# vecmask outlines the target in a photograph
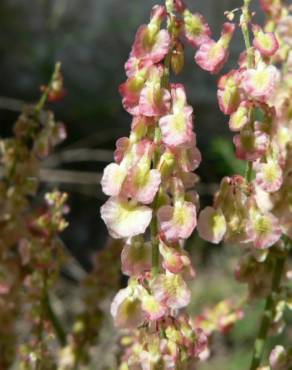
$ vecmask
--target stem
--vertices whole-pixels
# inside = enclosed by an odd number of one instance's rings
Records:
[[[251,161],[247,161],[246,166],[246,168],[245,177],[248,182],[251,182],[252,178],[253,170],[253,166]]]
[[[262,317],[258,334],[254,344],[253,355],[250,370],[256,370],[260,365],[264,350],[271,321],[272,317],[272,311],[274,307],[274,296],[279,292],[280,288],[281,279],[284,269],[285,261],[285,257],[277,257],[276,260],[272,280],[272,284],[271,291],[266,300],[264,311]]]
[[[44,301],[46,308],[47,316],[50,321],[52,324],[56,334],[58,340],[60,344],[60,345],[65,346],[66,342],[66,334],[60,322],[53,309],[51,305],[50,299],[48,293],[46,292],[45,294]]]
[[[152,204],[153,213],[153,217],[151,221],[150,228],[151,235],[152,251],[152,267],[151,271],[152,273],[152,277],[154,277],[158,274],[159,270],[159,250],[158,229],[157,218],[155,212],[156,214],[157,203],[159,195],[160,190],[160,186],[158,192],[156,195]],[[158,146],[161,139],[161,135],[160,128],[156,126],[154,137],[154,143]],[[159,160],[159,154],[157,149],[156,149],[153,156],[153,168],[157,168]]]
[[[153,213],[153,217],[150,226],[151,237],[152,249],[152,267],[151,271],[152,275],[152,279],[156,277],[159,271],[159,250],[158,229],[157,218],[155,214],[157,206],[157,202],[159,197],[160,187],[158,192],[152,204]],[[164,63],[164,73],[162,77],[161,83],[163,88],[168,88],[169,83],[170,67],[170,63],[172,52],[172,46],[165,58]],[[169,33],[171,34],[172,11],[173,1],[166,1],[166,7],[169,13],[168,16],[167,28]],[[158,126],[155,130],[154,141],[156,145],[159,145],[161,138],[161,134],[160,129]],[[159,159],[159,154],[157,149],[154,154],[153,163],[153,167],[157,168],[158,163]]]
[[[35,112],[37,116],[41,111],[46,103],[47,100],[53,83],[60,72],[61,67],[61,63],[59,62],[58,61],[55,65],[54,70],[49,83],[47,87],[45,87],[44,91],[35,107]]]
[[[152,277],[154,277],[158,274],[159,270],[159,244],[157,236],[158,231],[157,220],[155,215],[154,218],[152,220],[150,227],[152,239],[152,268],[151,273],[152,271]]]
[[[250,18],[250,12],[249,8],[251,1],[252,0],[244,0],[244,4],[242,10],[242,15],[241,28],[244,40],[246,50],[247,54],[247,64],[248,68],[253,68],[254,64],[254,58],[253,51],[251,47],[249,28]],[[253,171],[252,166],[252,162],[247,160],[245,178],[249,183],[252,179],[252,175]],[[249,117],[253,116],[252,115],[252,108],[250,108],[249,113]]]

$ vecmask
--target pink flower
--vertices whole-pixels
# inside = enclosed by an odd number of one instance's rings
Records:
[[[145,319],[145,315],[142,309],[142,304],[140,298],[143,288],[137,285],[136,287],[130,286],[126,288],[119,291],[114,298],[111,305],[111,313],[114,319],[115,325],[120,328],[134,329],[143,323]]]
[[[146,71],[154,64],[150,61],[152,60],[142,60],[137,58],[131,55],[125,64],[125,68],[126,76],[129,77],[135,76],[135,74],[144,69]]]
[[[147,128],[151,126],[155,125],[155,119],[156,118],[143,116],[142,115],[140,116],[134,116],[132,122],[131,127],[132,131],[133,131],[138,134],[142,131],[143,134]]]
[[[159,248],[161,254],[163,258],[163,268],[170,272],[174,274],[182,273],[185,271],[189,277],[194,277],[195,273],[193,267],[192,269],[191,261],[186,251],[183,250],[179,247],[169,247],[161,241]]]
[[[218,244],[223,238],[226,232],[227,227],[225,218],[223,213],[221,209],[215,209],[211,207],[207,207],[201,211],[199,216],[198,223],[198,232],[201,238],[213,243]]]
[[[151,284],[151,289],[156,300],[162,303],[171,309],[178,309],[184,307],[188,305],[190,301],[190,291],[187,286],[185,282],[179,274],[173,274],[170,273],[166,274],[159,274]]]
[[[162,116],[168,113],[170,108],[170,95],[168,90],[161,87],[161,79],[163,71],[161,67],[157,67],[153,66],[149,71],[149,75],[144,87],[141,91],[139,102],[139,114],[144,115],[149,117],[153,117]]]
[[[261,28],[258,26],[254,26],[253,29],[254,36],[253,45],[261,54],[261,55],[265,57],[269,57],[275,54],[279,47],[279,44],[274,33],[270,32],[263,32]]]
[[[236,147],[236,154],[237,158],[243,160],[254,161],[262,157],[265,153],[268,147],[269,143],[269,136],[265,133],[258,130],[254,132],[250,129],[242,130],[240,134],[234,136],[233,141]]]
[[[199,165],[202,159],[201,154],[197,147],[193,144],[188,148],[171,148],[175,157],[175,158],[183,171],[188,172],[194,171]]]
[[[162,139],[165,144],[171,146],[178,146],[188,144],[192,139],[193,135],[192,128],[193,128],[192,121],[192,117],[193,111],[192,107],[188,106],[186,102],[186,97],[183,85],[178,84],[171,86],[172,104],[172,113],[161,118],[159,124],[162,134]]]
[[[271,159],[264,163],[258,163],[254,165],[254,167],[256,171],[256,177],[255,181],[258,186],[263,190],[267,192],[274,192],[279,190],[281,186],[283,181],[282,170],[277,161]]]
[[[120,164],[124,157],[124,156],[130,147],[130,141],[128,137],[121,137],[123,138],[119,138],[116,142],[116,149],[114,153],[114,158],[117,163]]]
[[[141,203],[146,204],[151,204],[159,188],[161,181],[161,176],[159,171],[155,169],[150,170],[144,168],[139,162],[129,170],[127,179],[124,186],[125,192],[127,196],[132,198]]]
[[[225,114],[229,115],[236,111],[239,105],[240,101],[240,96],[238,88],[238,71],[232,69],[229,73],[223,76],[219,79],[218,86],[217,96],[220,110]]]
[[[131,53],[131,56],[141,60],[151,61],[154,64],[159,63],[165,57],[168,52],[170,44],[170,38],[169,33],[165,30],[160,30],[160,26],[161,22],[166,15],[165,8],[161,6],[157,6],[153,8],[150,22],[148,25],[144,25],[140,26],[136,34],[135,39]]]
[[[119,91],[123,98],[122,102],[125,110],[129,113],[133,115],[139,115],[139,105],[140,95],[143,88],[145,84],[147,77],[147,72],[144,68],[135,74],[128,78],[126,82],[125,82],[119,86]]]
[[[196,208],[194,204],[190,202],[182,201],[177,201],[173,207],[168,205],[160,207],[157,214],[160,229],[163,234],[167,240],[172,241],[176,241],[180,239],[187,239],[191,235],[193,231],[196,226]]]
[[[272,369],[273,370],[285,370],[287,364],[287,370],[288,368],[288,354],[284,347],[280,345],[277,345],[272,351],[269,358],[270,365]]]
[[[282,233],[279,224],[278,219],[269,212],[264,213],[259,210],[252,207],[249,213],[249,219],[246,227],[247,229],[247,233],[251,240],[253,241],[255,248],[262,249],[268,248],[275,244],[280,238]]]
[[[211,34],[211,31],[207,23],[204,18],[201,14],[197,13],[192,14],[189,10],[185,9],[183,13],[184,29],[186,39],[187,39],[192,46],[197,47],[201,46],[204,42],[208,41]]]
[[[119,195],[124,181],[127,175],[127,169],[115,163],[112,163],[105,167],[101,181],[102,190],[106,195],[111,196],[115,196]]]
[[[243,127],[248,123],[249,119],[249,107],[247,102],[243,101],[238,107],[236,111],[231,114],[229,122],[229,126],[231,131],[235,131],[236,132],[242,130]]]
[[[166,305],[160,302],[153,296],[149,294],[145,294],[142,298],[142,308],[144,312],[147,319],[153,321],[158,320],[164,316],[167,310],[167,309]]]
[[[224,65],[228,58],[229,54],[228,47],[235,29],[234,24],[226,22],[228,23],[224,23],[222,33],[220,39],[216,42],[211,39],[205,40],[201,45],[195,56],[195,60],[198,65],[203,69],[213,74],[217,74]]]
[[[138,241],[133,240],[130,244],[126,244],[123,249],[121,255],[122,271],[125,275],[132,276],[136,276],[138,277],[142,275],[146,272],[151,270],[151,246],[149,243],[145,243]]]
[[[261,63],[256,69],[247,69],[242,72],[241,79],[241,86],[248,98],[255,99],[262,102],[268,102],[268,100],[274,93],[278,83],[279,79],[279,71],[275,66],[271,65],[267,66]]]
[[[106,202],[101,208],[101,216],[108,228],[110,235],[114,238],[125,238],[132,237],[136,235],[143,234],[147,228],[150,223],[152,216],[152,212],[151,208],[144,206],[140,206],[136,204],[136,202],[131,201],[118,197],[110,197]]]

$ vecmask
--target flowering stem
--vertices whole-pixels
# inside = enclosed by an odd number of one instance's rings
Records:
[[[245,177],[248,182],[251,182],[252,178],[253,170],[253,166],[251,161],[248,161],[246,165],[246,168]]]
[[[247,60],[248,68],[252,68],[253,66],[253,51],[251,47],[250,36],[249,31],[250,13],[249,6],[251,2],[251,0],[244,0],[244,4],[242,10],[242,16],[241,27],[243,35],[245,45],[247,53]]]
[[[60,344],[60,345],[65,346],[66,342],[66,335],[64,330],[60,322],[53,309],[51,305],[50,299],[47,291],[45,294],[44,301],[46,308],[47,316],[51,323],[54,329],[58,340]]]
[[[253,51],[251,47],[250,36],[249,32],[250,12],[249,8],[251,1],[252,0],[244,0],[244,4],[242,9],[242,13],[241,28],[244,40],[246,50],[247,54],[247,64],[248,68],[252,68],[253,66]],[[249,182],[252,180],[252,171],[253,171],[252,167],[252,162],[248,160],[246,167],[245,179]],[[250,108],[249,117],[251,117],[251,110]]]
[[[284,269],[285,261],[285,257],[277,257],[275,263],[273,274],[272,281],[271,291],[266,300],[264,311],[262,317],[258,334],[254,344],[253,355],[250,370],[256,370],[260,365],[270,325],[272,316],[272,312],[274,305],[274,296],[279,292],[280,288],[281,279]]]
[[[55,65],[53,73],[50,81],[48,85],[48,86],[45,87],[42,95],[35,108],[35,112],[37,116],[41,111],[46,103],[51,89],[53,83],[60,72],[61,67],[61,63],[59,62],[58,61]]]
[[[159,270],[159,245],[157,237],[158,230],[156,216],[152,221],[150,226],[152,238],[152,277],[154,277],[158,274]]]
[[[156,195],[152,204],[153,213],[153,217],[150,226],[151,237],[152,251],[152,277],[154,277],[158,274],[159,270],[159,252],[158,231],[158,227],[156,214],[157,203],[159,191],[157,195]],[[161,135],[160,128],[156,126],[154,137],[154,142],[157,147],[158,147],[161,139]],[[157,169],[159,159],[159,155],[158,148],[156,148],[156,149],[153,156],[153,167]]]
[[[151,222],[150,227],[152,246],[152,267],[151,271],[152,273],[152,277],[154,277],[158,274],[159,270],[159,248],[158,233],[158,229],[157,218],[154,214]],[[170,65],[170,61],[172,52],[172,48],[171,48],[165,58],[164,63],[164,74],[161,81],[164,88],[168,88],[169,83]],[[168,12],[168,31],[171,35],[171,15],[172,11],[173,1],[166,0],[166,8]],[[154,143],[158,146],[160,142],[161,138],[161,132],[158,126],[155,131]],[[157,149],[154,154],[153,163],[153,167],[156,168],[158,164],[159,158]],[[158,197],[159,191],[155,198],[153,202],[153,211],[156,212],[156,208]]]

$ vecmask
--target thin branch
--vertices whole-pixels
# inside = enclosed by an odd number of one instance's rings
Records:
[[[274,307],[274,296],[279,293],[281,280],[283,274],[285,262],[285,257],[277,257],[274,268],[273,274],[271,291],[266,300],[264,311],[262,317],[258,334],[254,344],[253,355],[250,370],[256,370],[260,366],[267,338],[268,332],[270,327],[272,316],[272,311]]]
[[[22,111],[24,105],[26,105],[26,103],[24,101],[12,98],[0,96],[0,109],[4,110],[15,111],[13,112],[18,112]]]
[[[113,157],[113,152],[109,150],[101,149],[92,149],[80,148],[82,149],[77,149],[65,150],[55,153],[51,155],[43,162],[45,166],[52,167],[56,167],[62,163],[83,162],[88,162],[93,161],[100,162],[104,162],[108,163],[112,161]]]

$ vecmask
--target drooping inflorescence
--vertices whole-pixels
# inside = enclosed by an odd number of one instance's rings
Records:
[[[123,273],[129,276],[128,286],[118,292],[113,301],[111,310],[116,326],[132,330],[131,340],[123,358],[122,369],[133,368],[157,368],[179,369],[189,366],[206,348],[207,338],[201,329],[195,328],[194,323],[186,314],[180,314],[179,310],[187,306],[190,300],[190,291],[186,282],[196,276],[190,258],[183,246],[196,227],[197,219],[198,194],[193,190],[198,178],[193,172],[199,165],[202,156],[196,146],[196,137],[193,131],[193,108],[188,104],[184,85],[170,82],[170,72],[179,73],[183,66],[184,56],[182,35],[198,47],[204,40],[204,35],[208,36],[208,28],[197,29],[192,17],[203,23],[202,16],[191,14],[180,1],[166,1],[166,6],[155,6],[152,11],[150,21],[147,25],[143,25],[138,29],[129,58],[125,65],[127,80],[120,87],[124,109],[133,116],[130,137],[118,139],[115,154],[115,162],[105,168],[101,184],[104,192],[110,197],[101,209],[101,215],[112,237],[117,238],[124,238],[125,242],[121,257]],[[223,37],[225,46],[228,38],[224,33]],[[163,23],[167,23],[167,29],[161,28]]]
[[[18,346],[19,364],[21,369],[41,368],[52,369],[54,365],[54,360],[49,348],[54,334],[52,322],[49,317],[52,313],[50,305],[48,290],[55,282],[58,275],[63,254],[59,234],[67,225],[64,216],[67,208],[66,204],[67,194],[56,190],[45,194],[44,199],[40,205],[36,198],[40,180],[40,168],[41,160],[47,157],[54,146],[63,140],[66,135],[63,124],[55,121],[53,113],[43,108],[47,100],[55,100],[63,94],[63,82],[59,63],[57,63],[49,86],[44,87],[40,100],[37,104],[24,107],[13,128],[13,137],[0,139],[0,155],[1,169],[0,192],[0,320],[2,324],[0,330],[0,369],[6,369],[14,362]],[[16,343],[16,323],[19,316],[24,317],[29,332],[26,343],[22,343],[22,338]]]
[[[219,189],[214,198],[213,207],[208,206],[200,212],[198,224],[199,235],[204,239],[213,243],[225,242],[231,244],[237,244],[245,247],[245,253],[236,269],[236,278],[240,281],[249,283],[249,299],[267,297],[265,310],[256,342],[251,369],[256,369],[260,364],[266,336],[271,325],[276,333],[283,329],[283,313],[288,304],[290,294],[284,285],[280,287],[281,280],[292,237],[291,158],[292,136],[291,123],[291,99],[292,95],[291,84],[291,34],[287,25],[291,23],[291,16],[287,7],[279,1],[262,1],[261,5],[268,19],[264,28],[252,22],[252,15],[249,9],[250,1],[245,0],[239,25],[243,33],[246,49],[240,56],[237,69],[233,69],[219,78],[217,95],[220,109],[225,114],[230,116],[229,121],[230,130],[236,134],[233,139],[237,158],[248,162],[245,177],[237,174],[223,178]],[[234,18],[234,12],[227,12],[227,18]],[[254,36],[251,44],[250,38],[250,30]]]

